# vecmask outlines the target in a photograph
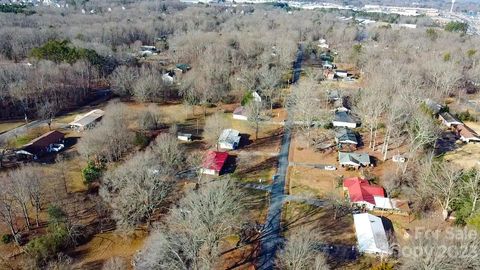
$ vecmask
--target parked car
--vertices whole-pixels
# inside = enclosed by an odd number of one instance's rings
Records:
[[[51,151],[55,152],[59,152],[60,151],[64,148],[64,144],[53,144],[51,148]]]
[[[332,171],[336,170],[336,167],[331,165],[326,165],[324,168],[324,170],[327,170]]]

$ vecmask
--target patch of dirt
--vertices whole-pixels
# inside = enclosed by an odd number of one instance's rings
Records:
[[[128,236],[113,232],[96,234],[89,242],[76,248],[73,253],[75,258],[74,267],[76,269],[98,269],[97,266],[101,266],[107,259],[114,257],[123,257],[128,263],[129,269],[133,269],[129,263],[136,252],[142,248],[147,235],[144,231],[137,230],[133,234]]]

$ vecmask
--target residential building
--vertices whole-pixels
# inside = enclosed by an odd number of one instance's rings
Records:
[[[184,133],[178,133],[177,135],[177,139],[182,140],[180,141],[185,141],[189,142],[192,141],[192,134]]]
[[[444,112],[439,114],[439,118],[442,122],[442,123],[448,127],[454,127],[459,125],[463,125],[463,123],[451,114],[448,112]]]
[[[73,122],[69,123],[70,128],[74,129],[78,131],[82,131],[91,128],[95,126],[97,122],[101,120],[105,113],[104,111],[99,109],[96,109],[89,112],[84,115],[79,117],[77,116]]]
[[[393,253],[390,249],[388,240],[386,232],[381,218],[375,216],[368,213],[362,213],[358,214],[353,214],[355,230],[358,243],[358,247],[359,251],[363,253],[374,254],[389,255]]]
[[[339,164],[343,167],[350,167],[357,168],[367,166],[371,166],[370,157],[368,154],[364,153],[355,153],[343,152],[339,152],[338,156]]]
[[[352,205],[355,205],[360,207],[364,207],[369,210],[379,209],[380,210],[399,210],[397,206],[397,201],[389,198],[385,196],[385,192],[383,188],[384,187],[372,185],[366,180],[358,177],[355,177],[344,179],[343,184],[343,191],[347,194],[350,201]]]
[[[348,77],[348,72],[345,70],[336,70],[335,73],[336,76],[341,78],[345,78]]]
[[[238,148],[240,141],[241,137],[239,131],[232,129],[225,129],[221,134],[218,141],[219,145],[220,148],[224,149],[233,150]]]
[[[355,128],[358,126],[358,122],[351,114],[346,111],[336,111],[332,122],[334,127],[340,127]]]
[[[23,146],[18,150],[16,152],[17,155],[29,157],[36,159],[51,152],[55,152],[59,149],[63,148],[63,143],[65,134],[61,132],[55,130],[44,134],[38,138],[34,139],[27,144]]]
[[[237,107],[233,112],[233,118],[239,120],[248,120],[247,112],[245,107],[243,106],[239,106],[241,107]]]
[[[456,127],[457,135],[459,136],[460,140],[466,143],[474,142],[475,143],[480,142],[480,136],[473,130],[469,127],[465,125],[459,125],[457,126]]]
[[[201,172],[201,173],[211,175],[217,175],[217,176],[221,174],[224,168],[226,162],[228,158],[228,153],[224,152],[213,151],[209,151],[206,156],[202,165]]]
[[[338,144],[343,144],[352,145],[356,146],[359,143],[357,138],[357,134],[352,130],[348,128],[342,127],[340,127],[335,130],[335,142]]]

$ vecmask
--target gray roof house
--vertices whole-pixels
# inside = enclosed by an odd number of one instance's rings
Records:
[[[370,166],[371,164],[369,155],[365,153],[355,153],[343,152],[339,152],[338,156],[339,164],[343,167],[345,166],[350,167],[354,167],[356,168],[364,166]]]
[[[218,141],[219,145],[220,148],[225,149],[233,150],[237,148],[238,148],[240,142],[241,136],[239,135],[239,131],[232,129],[225,129],[220,136]]]
[[[357,145],[358,143],[358,141],[356,133],[352,130],[348,128],[342,127],[335,129],[335,140],[337,144],[350,144]]]
[[[358,122],[356,118],[354,117],[349,113],[345,111],[336,111],[332,122],[334,127],[340,127],[355,128],[358,126]]]
[[[439,115],[439,119],[443,121],[441,122],[448,127],[463,125],[463,123],[451,114],[448,112],[444,112]]]

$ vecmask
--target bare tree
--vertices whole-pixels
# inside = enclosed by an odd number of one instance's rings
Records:
[[[318,83],[312,78],[310,77],[305,80],[302,80],[301,83],[293,87],[292,92],[288,98],[287,103],[287,107],[296,125],[299,126],[302,131],[306,136],[309,143],[309,145],[312,138],[312,130],[316,128],[321,124],[323,124],[329,121],[331,117],[331,113],[327,111],[320,92]]]
[[[442,207],[444,218],[447,219],[449,214],[451,210],[451,205],[457,200],[459,195],[460,179],[462,172],[450,164],[444,163],[438,163],[440,164],[433,163],[431,167],[428,166],[424,169],[428,170],[426,174],[427,185],[430,189],[432,196],[438,203]]]
[[[204,130],[203,135],[206,141],[211,145],[215,145],[218,151],[218,141],[224,129],[228,128],[230,124],[228,120],[227,120],[222,112],[217,112],[207,118],[205,122]]]
[[[133,143],[133,133],[128,129],[127,114],[127,108],[122,103],[116,103],[108,106],[106,110],[106,113],[99,125],[97,125],[94,129],[88,130],[80,140],[78,147],[79,153],[88,159],[92,158],[96,160],[116,161],[129,150]]]
[[[109,79],[113,93],[123,97],[126,96],[132,96],[134,91],[133,92],[134,85],[136,81],[139,76],[138,68],[123,66],[123,65],[116,68],[114,72],[110,75]]]
[[[138,121],[139,119],[139,125],[141,129],[146,130],[156,130],[160,127],[161,123],[161,114],[160,114],[158,106],[154,104],[150,104],[147,108],[147,109],[141,112]]]
[[[222,240],[233,232],[241,216],[242,202],[242,193],[238,191],[229,178],[202,185],[198,190],[192,190],[180,202],[178,208],[172,209],[167,221],[167,227],[161,228],[152,234],[145,247],[135,258],[135,269],[214,269],[220,255],[219,246]]]
[[[30,201],[30,193],[29,189],[30,183],[30,178],[36,175],[29,169],[32,167],[24,167],[19,169],[11,171],[8,175],[8,180],[6,187],[5,187],[9,195],[20,207],[26,225],[29,230],[31,227],[28,210],[28,204]]]
[[[163,172],[169,174],[173,174],[181,170],[185,160],[185,153],[183,149],[179,143],[175,135],[168,133],[163,133],[158,136],[155,140],[150,149],[156,160],[157,166],[161,167]]]
[[[466,180],[463,186],[464,192],[469,195],[468,196],[471,201],[472,205],[471,211],[471,215],[474,214],[477,209],[478,200],[480,199],[480,172],[476,170],[473,170],[470,174],[466,176]]]
[[[266,116],[263,112],[263,107],[261,102],[259,102],[252,100],[246,106],[246,111],[248,119],[248,120],[255,128],[255,139],[258,139],[258,135],[261,122],[266,120]]]
[[[277,262],[279,269],[292,270],[310,269],[321,270],[325,270],[329,269],[324,256],[315,248],[319,240],[317,234],[306,228],[302,228],[294,232],[288,237],[284,248],[278,255]]]
[[[434,233],[420,233],[412,238],[405,247],[401,247],[400,260],[401,262],[400,269],[417,269],[421,270],[434,269],[476,269],[480,268],[480,257],[477,252],[480,248],[480,240],[478,233],[472,232],[466,229],[454,228],[449,228],[449,231]]]
[[[103,179],[103,185],[100,189],[100,194],[105,202],[109,203],[113,209],[113,218],[117,221],[117,226],[121,229],[128,230],[132,229],[142,221],[148,221],[153,212],[163,203],[170,193],[173,187],[173,182],[171,176],[164,172],[162,167],[156,163],[156,159],[152,152],[148,151],[147,152],[138,154],[114,170],[106,173]]]

